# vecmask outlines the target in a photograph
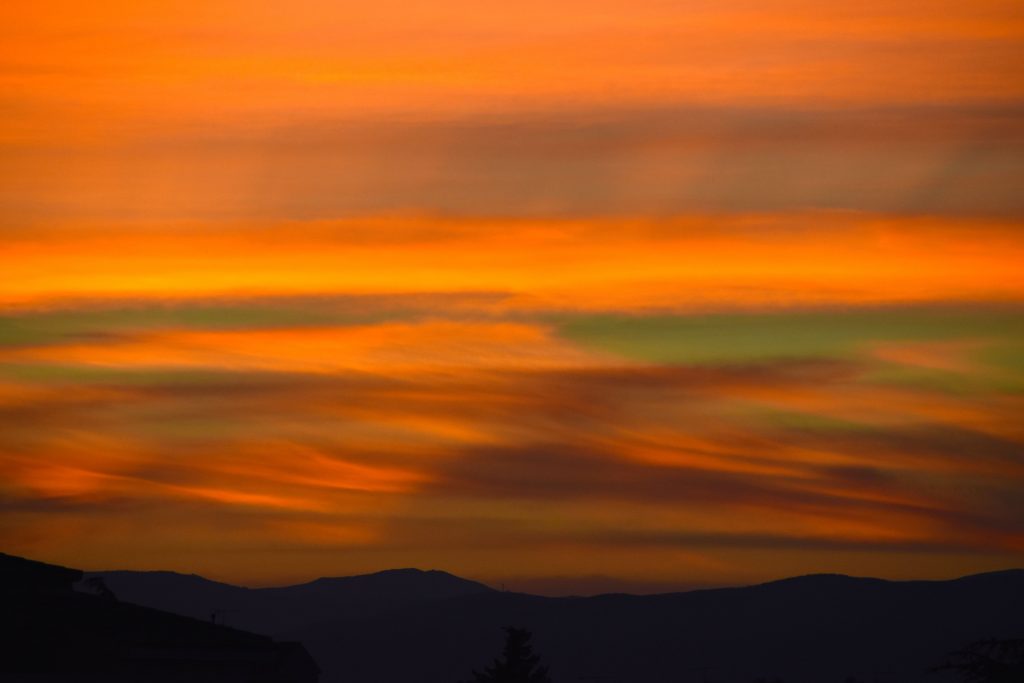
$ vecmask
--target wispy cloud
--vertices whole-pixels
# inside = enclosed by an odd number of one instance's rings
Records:
[[[0,542],[8,549],[75,566],[167,567],[263,581],[413,565],[441,566],[474,576],[522,580],[609,574],[636,586],[739,581],[817,570],[927,577],[1022,563],[1024,285],[1024,84],[1019,71],[1024,25],[1019,0],[868,0],[851,4],[798,0],[581,0],[520,2],[506,9],[460,0],[427,3],[211,0],[184,11],[165,0],[37,3],[9,0],[0,7]]]
[[[1002,558],[1022,551],[1021,511],[1013,496],[1022,479],[1018,397],[981,384],[966,395],[873,379],[877,365],[932,359],[933,349],[912,344],[879,360],[869,324],[837,347],[828,342],[805,358],[766,355],[755,361],[742,346],[732,360],[664,365],[569,349],[567,343],[525,323],[440,323],[423,321],[345,327],[150,333],[116,340],[16,348],[8,363],[100,366],[89,381],[75,374],[4,384],[2,469],[8,506],[31,527],[132,505],[143,519],[154,501],[193,517],[208,505],[243,512],[274,547],[364,548],[367,558],[408,558],[433,544],[458,565],[492,576],[508,575],[474,558],[472,547],[536,552],[553,547],[624,549],[651,558],[686,549],[728,577],[731,552],[769,552],[781,558],[827,549],[876,556],[915,556],[921,568],[949,557]],[[731,326],[767,324],[757,317],[784,315],[789,331],[801,329],[792,314],[732,314]],[[934,326],[934,308],[900,313]],[[184,363],[198,375],[149,373]],[[945,333],[971,335],[954,314]],[[805,313],[803,322],[813,330],[821,314]],[[860,353],[836,354],[851,338]],[[952,370],[970,374],[979,369],[973,361]],[[629,510],[626,518],[609,517],[603,510]],[[879,311],[866,311],[863,322],[877,321]]]

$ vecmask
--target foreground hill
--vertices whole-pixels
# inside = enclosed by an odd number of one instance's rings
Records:
[[[301,644],[274,641],[270,638],[118,600],[103,590],[93,594],[74,590],[74,585],[82,579],[82,571],[0,553],[0,668],[0,681],[7,683],[217,683],[317,683],[320,669]]]
[[[158,606],[148,589],[173,582],[180,604],[209,613],[204,599],[236,604],[239,625],[245,609],[262,613],[264,632],[303,641],[323,669],[322,683],[398,682],[453,683],[467,677],[471,668],[482,668],[501,648],[503,625],[523,625],[533,630],[536,651],[544,657],[556,681],[691,682],[752,683],[757,677],[780,678],[790,683],[841,683],[848,678],[883,683],[941,682],[951,679],[926,672],[948,652],[976,638],[1024,636],[1024,570],[1012,570],[935,582],[897,582],[832,575],[806,576],[749,587],[646,596],[606,595],[587,598],[549,598],[501,592],[444,573],[403,570],[366,576],[324,580],[287,588],[250,590],[178,575],[105,574],[110,586],[121,598]],[[282,614],[275,627],[271,614]]]

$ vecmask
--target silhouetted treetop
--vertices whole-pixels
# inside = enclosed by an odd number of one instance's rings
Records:
[[[540,656],[533,654],[530,642],[532,634],[526,629],[511,627],[505,627],[506,640],[501,657],[495,659],[493,664],[485,668],[483,672],[473,671],[473,680],[467,683],[552,683],[546,666],[540,665]]]

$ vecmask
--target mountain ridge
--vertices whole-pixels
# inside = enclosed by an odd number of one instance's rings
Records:
[[[238,589],[256,591],[295,588],[321,583],[404,575],[449,577],[464,582],[478,585],[492,591],[507,592],[553,598],[586,598],[610,595],[658,596],[710,591],[751,588],[802,580],[843,579],[903,584],[924,583],[945,583],[999,575],[1024,576],[1024,567],[1017,567],[973,573],[938,579],[894,579],[846,574],[835,572],[816,572],[745,584],[733,584],[717,586],[704,586],[690,589],[639,593],[627,591],[596,592],[587,594],[543,595],[526,591],[504,591],[477,580],[465,578],[446,570],[411,567],[401,567],[374,571],[360,574],[323,576],[296,583],[287,583],[279,585],[251,586],[213,579],[197,573],[189,573],[172,570],[141,570],[121,569],[86,571],[85,577],[138,576],[168,576],[202,580],[207,583]]]
[[[292,586],[249,588],[210,581],[198,576],[164,572],[99,572],[120,599],[303,643],[324,669],[321,683],[451,683],[488,664],[501,647],[502,627],[515,624],[534,631],[536,647],[558,682],[597,677],[607,681],[658,683],[750,683],[758,678],[779,678],[789,683],[841,683],[848,678],[875,683],[946,683],[951,678],[926,673],[950,652],[978,639],[1024,637],[1024,569],[1012,568],[937,580],[893,580],[828,573],[809,574],[756,584],[643,595],[624,593],[552,597],[500,590],[439,570],[407,568],[346,577],[324,577]]]

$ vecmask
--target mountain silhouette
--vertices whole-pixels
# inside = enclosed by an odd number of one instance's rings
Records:
[[[927,673],[950,652],[976,639],[1019,637],[1024,633],[1024,570],[1009,570],[944,581],[892,581],[836,575],[809,575],[747,587],[640,596],[624,594],[554,598],[499,591],[443,572],[406,569],[344,578],[329,578],[281,588],[248,589],[169,572],[97,572],[120,599],[202,618],[217,610],[230,625],[304,643],[322,667],[322,683],[397,682],[450,683],[463,679],[467,671],[483,668],[501,647],[503,628],[511,623],[526,626],[533,632],[536,651],[544,655],[554,681],[594,680],[607,681],[750,683],[758,678],[796,683],[840,683],[848,678],[879,683],[941,683],[958,679],[948,674]]]
[[[230,626],[268,635],[279,634],[344,615],[349,618],[359,615],[367,616],[408,606],[414,603],[489,592],[493,590],[485,585],[436,570],[394,569],[359,576],[320,578],[306,583],[282,587],[262,588],[246,588],[210,580],[197,575],[162,571],[115,571],[86,573],[86,578],[101,578],[119,599],[190,617],[216,621]]]

